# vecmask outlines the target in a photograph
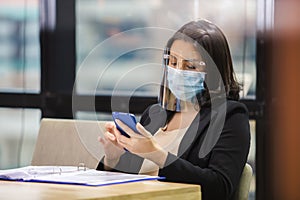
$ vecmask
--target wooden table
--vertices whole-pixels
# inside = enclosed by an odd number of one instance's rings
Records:
[[[173,183],[156,181],[143,181],[137,182],[95,187],[57,184],[37,183],[7,181],[0,181],[0,199],[3,200],[27,199],[34,200],[60,200],[77,199],[110,200],[114,200],[118,199],[125,200],[138,200],[142,199],[149,200],[176,200],[174,199],[183,200],[201,200],[200,186],[197,185]]]

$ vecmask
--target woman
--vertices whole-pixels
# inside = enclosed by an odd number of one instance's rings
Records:
[[[150,106],[143,114],[140,121],[136,127],[139,133],[134,132],[120,121],[116,122],[130,137],[122,136],[113,123],[107,123],[105,137],[98,139],[104,147],[105,155],[96,169],[156,175],[165,177],[164,181],[168,181],[197,184],[201,185],[202,199],[231,199],[238,185],[240,177],[248,156],[250,140],[250,135],[247,109],[244,105],[238,102],[240,89],[234,74],[230,52],[225,36],[217,26],[205,20],[199,20],[188,23],[178,30],[168,42],[164,56],[164,73],[158,104]]]

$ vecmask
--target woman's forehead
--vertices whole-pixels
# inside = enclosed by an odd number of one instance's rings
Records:
[[[189,42],[188,42],[181,40],[175,40],[172,45],[170,49],[171,56],[172,55],[179,57],[183,59],[190,60],[197,60],[201,59],[201,55],[200,54],[193,45]]]

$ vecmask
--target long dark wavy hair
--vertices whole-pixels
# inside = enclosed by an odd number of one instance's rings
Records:
[[[232,100],[239,100],[239,96],[240,86],[237,81],[235,75],[233,68],[232,60],[229,48],[228,43],[225,36],[221,30],[214,24],[206,20],[199,20],[195,21],[191,21],[183,26],[168,40],[167,44],[167,48],[170,49],[172,45],[175,40],[183,40],[192,43],[196,48],[204,59],[207,65],[207,76],[205,82],[205,90],[202,94],[198,94],[197,97],[200,107],[210,106],[212,100],[209,94],[213,92],[218,93],[221,84],[223,83],[224,87],[223,91],[226,95],[226,98]],[[214,75],[220,74],[219,79]],[[210,67],[213,65],[217,67]],[[207,89],[209,84],[209,90]],[[216,69],[218,71],[216,74]],[[206,57],[209,56],[210,58]]]

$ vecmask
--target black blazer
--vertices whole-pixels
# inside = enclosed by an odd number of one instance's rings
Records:
[[[168,154],[164,168],[159,170],[159,176],[166,177],[162,181],[176,182],[197,184],[201,185],[202,200],[231,199],[238,185],[240,177],[248,157],[250,142],[250,132],[248,114],[246,107],[242,104],[238,102],[228,100],[227,103],[220,104],[212,108],[202,108],[191,124],[183,138],[179,146],[178,155]],[[168,114],[157,104],[149,107],[142,115],[140,122],[147,130],[153,134],[160,128],[164,126]],[[119,162],[113,171],[121,171],[129,173],[138,173],[143,162],[143,158],[127,152],[121,156]],[[97,168],[99,170],[104,170],[102,158]]]

